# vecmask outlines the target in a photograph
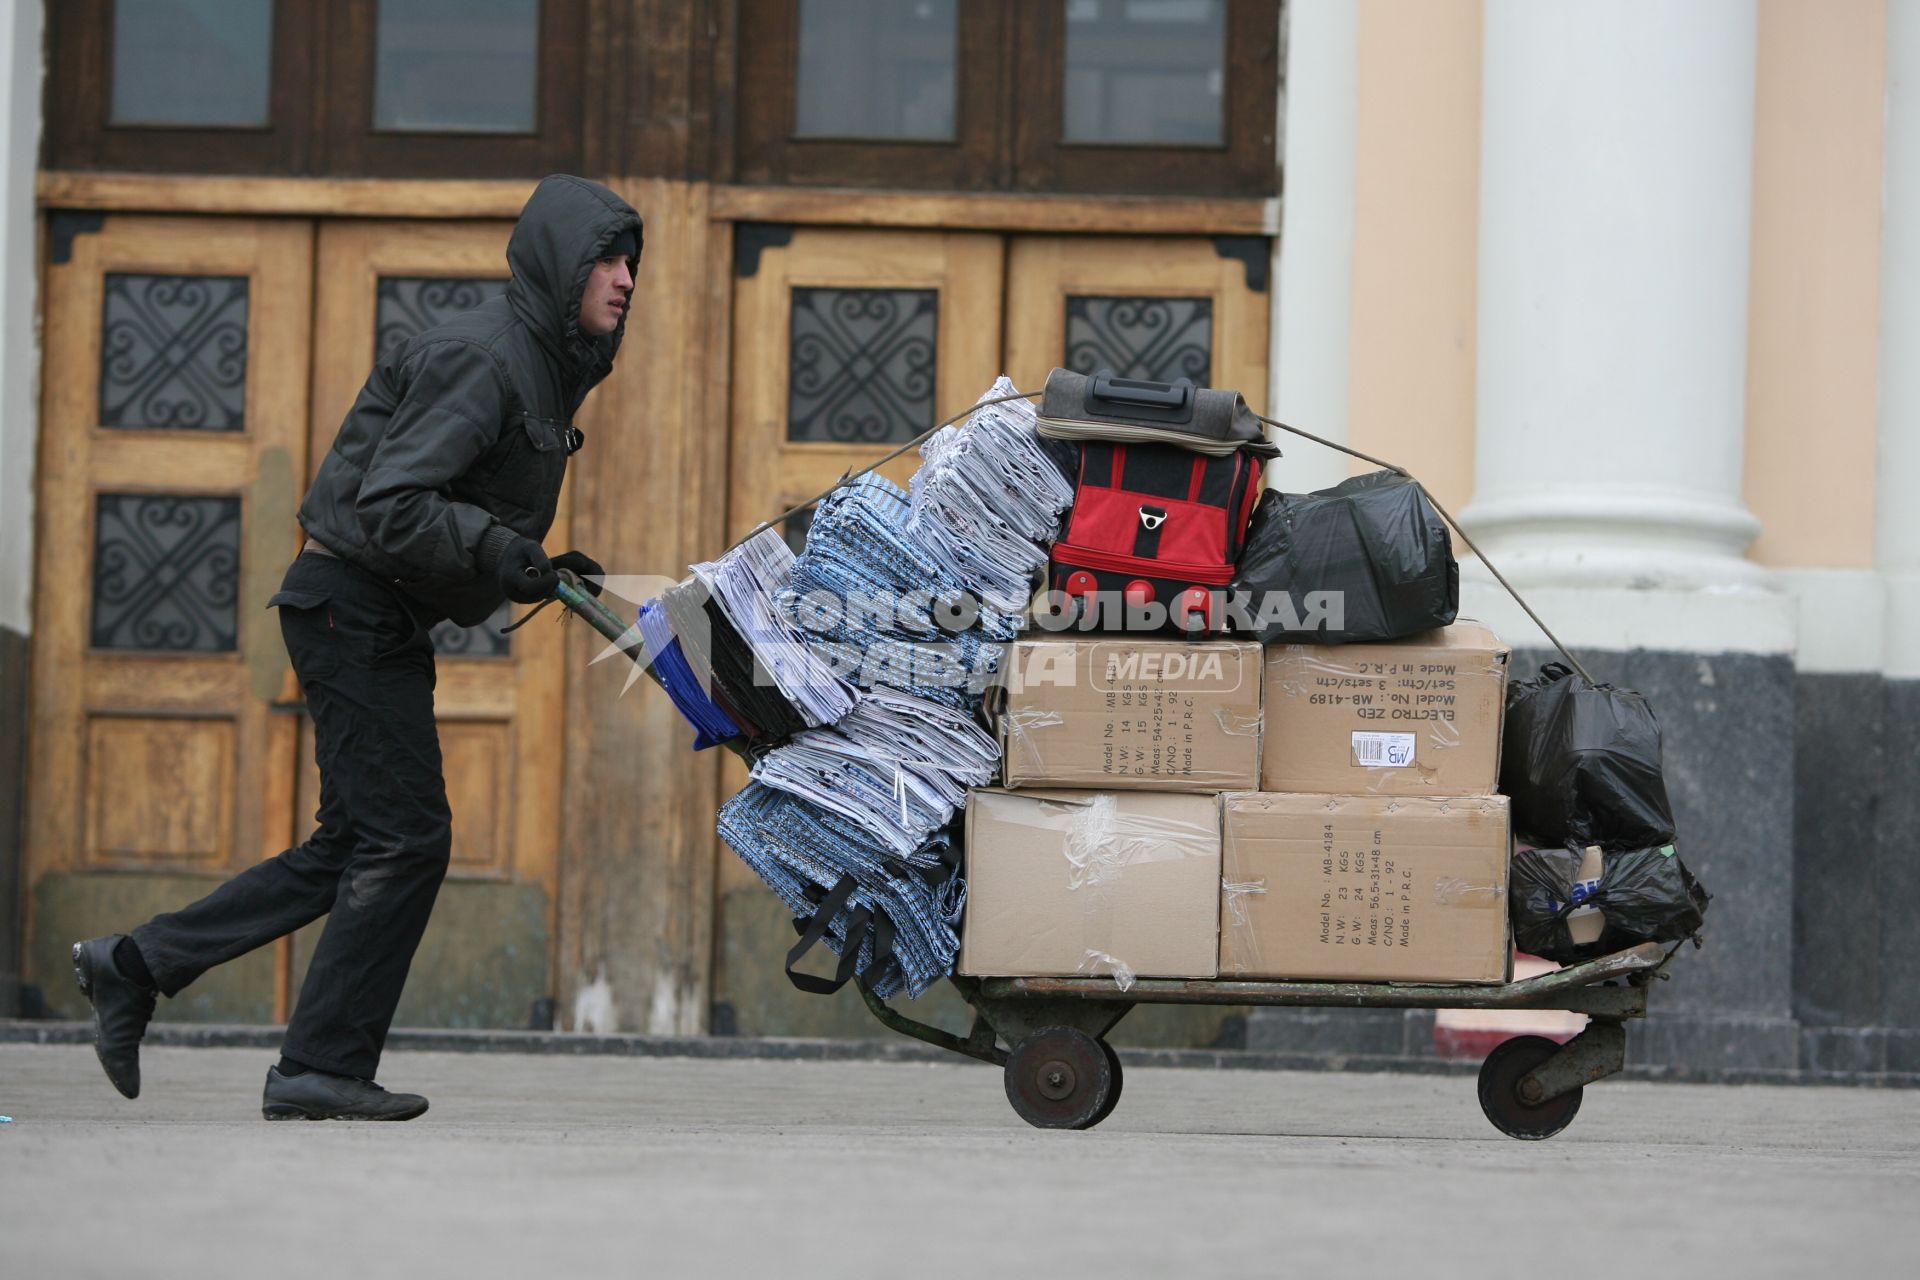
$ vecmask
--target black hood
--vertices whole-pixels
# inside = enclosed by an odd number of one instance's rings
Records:
[[[576,400],[606,375],[623,336],[625,316],[612,334],[590,339],[578,330],[579,307],[591,266],[617,237],[631,230],[637,247],[643,245],[643,222],[636,210],[605,186],[570,174],[544,177],[526,204],[510,238],[507,255],[512,277],[506,294],[517,316],[577,375]]]

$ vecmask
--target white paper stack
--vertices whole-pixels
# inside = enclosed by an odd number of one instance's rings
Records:
[[[1058,538],[1061,514],[1071,506],[1074,487],[1045,453],[1034,428],[1035,408],[1026,400],[1012,400],[980,407],[962,424],[943,429],[922,446],[923,465],[913,478],[908,529],[996,613],[1017,619],[1031,595],[1034,574],[1048,563],[1049,545]],[[1016,393],[1012,383],[1003,375],[981,399],[985,401]]]
[[[951,708],[888,689],[875,689],[863,695],[854,711],[830,728],[805,731],[761,758],[752,769],[754,780],[810,801],[856,824],[908,864],[964,803],[967,788],[990,782],[998,761],[998,744],[967,715]]]
[[[706,585],[728,619],[789,702],[810,726],[830,725],[852,711],[857,696],[853,688],[810,652],[798,630],[774,604],[774,596],[791,581],[795,556],[778,531],[768,527],[713,561],[694,565],[691,570]]]

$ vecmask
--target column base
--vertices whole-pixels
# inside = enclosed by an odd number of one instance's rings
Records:
[[[1550,580],[1523,580],[1501,565],[1537,615],[1578,657],[1583,650],[1631,651],[1643,649],[1685,653],[1791,654],[1796,646],[1796,602],[1769,580],[1682,587],[1624,584],[1581,584]],[[1551,643],[1512,596],[1474,559],[1462,560],[1460,615],[1485,622],[1515,648],[1551,648]]]

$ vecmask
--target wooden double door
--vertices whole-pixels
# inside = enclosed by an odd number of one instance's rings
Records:
[[[311,832],[318,792],[311,733],[268,600],[300,544],[296,507],[378,352],[505,287],[507,224],[110,216],[86,220],[55,213],[48,228],[26,880],[28,973],[59,1015],[84,1011],[65,962],[71,940],[129,928],[154,912],[178,907]],[[402,1024],[519,1027],[551,992],[565,654],[556,628],[537,626],[503,634],[504,612],[478,628],[436,627],[437,706],[454,818],[453,866],[399,1013]],[[234,1021],[284,1020],[295,996],[313,928],[211,973],[161,1009],[159,1016]],[[567,547],[566,498],[549,548]]]
[[[1268,239],[1264,237],[1138,237],[754,226],[736,230],[732,357],[731,483],[727,525],[736,538],[980,399],[1004,372],[1021,391],[1039,391],[1055,366],[1239,389],[1258,407],[1266,402],[1269,354]],[[742,1034],[872,1034],[870,1017],[850,987],[830,1000],[795,993],[780,963],[793,938],[781,905],[737,858],[722,851],[718,876],[714,1024]],[[920,459],[911,451],[883,468],[883,474],[905,485]],[[721,782],[727,795],[746,783],[744,768],[729,759]],[[953,1006],[920,1013],[965,1028]],[[805,535],[806,517],[787,521],[788,539],[798,546]],[[958,1005],[938,987],[927,1003]]]

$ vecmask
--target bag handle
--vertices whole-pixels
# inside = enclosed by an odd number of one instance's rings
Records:
[[[1093,375],[1090,385],[1089,400],[1113,405],[1176,411],[1187,409],[1193,402],[1195,391],[1193,381],[1183,378],[1171,383],[1136,379],[1122,379],[1109,370],[1101,370]]]
[[[857,909],[849,919],[847,941],[842,949],[834,979],[829,979],[796,971],[794,966],[825,937],[832,920],[846,904],[859,885],[851,873],[844,874],[820,902],[814,914],[802,925],[797,919],[795,924],[802,929],[800,938],[786,955],[785,972],[795,988],[805,993],[827,995],[835,994],[852,978],[858,958],[860,937],[872,918],[868,908]]]

